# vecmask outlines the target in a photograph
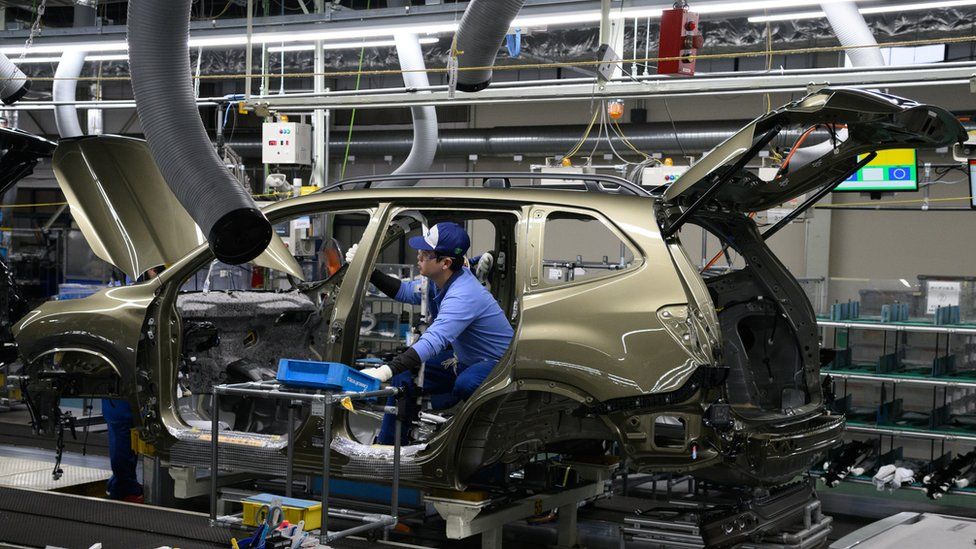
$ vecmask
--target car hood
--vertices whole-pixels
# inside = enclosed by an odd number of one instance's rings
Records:
[[[50,141],[18,129],[0,128],[0,196],[21,179],[31,174],[38,161],[42,158],[50,157],[55,150],[56,144]]]
[[[875,151],[900,148],[924,149],[939,148],[966,141],[968,137],[965,128],[951,113],[941,108],[922,104],[903,98],[866,90],[826,88],[759,117],[708,153],[665,192],[664,199],[666,203],[688,206],[704,194],[719,179],[731,175],[730,180],[711,196],[710,202],[713,206],[746,212],[767,210],[828,183],[853,168],[859,156]],[[848,138],[823,156],[771,182],[763,181],[744,168],[733,174],[725,173],[750,150],[756,141],[769,131],[797,125],[809,128],[818,124],[847,127]]]
[[[144,140],[119,136],[103,135],[61,140],[54,154],[53,167],[60,186],[70,206],[72,215],[95,254],[117,267],[134,279],[150,268],[173,263],[206,241],[202,232],[176,198],[157,167]],[[257,265],[277,270],[303,280],[302,269],[279,236],[275,235],[266,250],[253,262]]]

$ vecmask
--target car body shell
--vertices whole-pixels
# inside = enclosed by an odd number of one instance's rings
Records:
[[[514,217],[512,320],[516,333],[509,350],[478,390],[432,438],[405,457],[403,481],[428,488],[463,489],[494,465],[520,465],[543,450],[577,455],[601,454],[600,443],[615,442],[631,467],[643,471],[689,473],[720,482],[756,485],[782,484],[803,471],[839,439],[845,422],[824,409],[819,383],[819,345],[814,313],[797,281],[774,256],[746,212],[813,189],[814,172],[827,167],[803,167],[780,183],[776,194],[744,191],[757,185],[754,176],[728,172],[756,136],[797,116],[806,122],[832,102],[844,105],[874,105],[886,121],[925,112],[944,126],[934,138],[910,146],[941,146],[961,138],[940,110],[878,98],[865,92],[832,93],[806,99],[757,120],[706,158],[687,180],[682,179],[664,196],[523,188],[376,188],[325,192],[274,203],[263,210],[272,223],[308,214],[356,209],[371,215],[354,260],[345,267],[322,327],[329,342],[324,360],[353,364],[365,289],[391,220],[400,212],[417,209],[504,212]],[[107,289],[82,300],[45,303],[14,327],[38,405],[66,395],[123,397],[133,405],[141,435],[172,465],[208,465],[210,432],[187,425],[176,410],[175,391],[182,348],[182,320],[175,304],[183,281],[214,258],[204,243],[174,258],[163,275],[140,284]],[[565,286],[547,286],[541,272],[545,223],[550,213],[583,213],[600,221],[635,253],[631,268]],[[793,389],[784,389],[782,406],[760,406],[732,393],[732,384],[753,387],[754,362],[737,326],[747,323],[763,334],[781,321],[782,355],[796,381]],[[719,236],[749,259],[747,269],[708,281],[703,278],[668,231],[690,210],[692,221]],[[380,480],[389,475],[389,452],[353,442],[346,410],[335,415],[333,443],[333,475]],[[283,436],[224,432],[220,443],[227,467],[269,473],[280,472],[286,450]],[[319,472],[322,453],[322,417],[305,413],[295,434],[294,462],[298,471]],[[63,158],[109,155],[121,145],[138,151],[139,145],[109,135],[66,146]],[[82,172],[77,162],[58,173],[63,185],[112,187],[110,172]],[[146,206],[129,182],[122,184],[130,212]],[[848,160],[871,148],[855,139],[842,150]],[[104,204],[78,204],[81,213],[112,210],[111,192]],[[660,432],[679,424],[678,437],[665,444]],[[120,242],[120,233],[136,234],[117,223],[108,240]],[[734,180],[717,194],[707,192],[724,177]],[[890,148],[912,140],[892,138],[877,146]],[[710,207],[694,210],[701,196],[714,197]],[[852,135],[863,135],[856,118],[849,122]],[[142,243],[135,240],[116,249],[139,250]],[[751,299],[749,307],[727,297],[737,295]],[[287,272],[288,258],[270,260]]]

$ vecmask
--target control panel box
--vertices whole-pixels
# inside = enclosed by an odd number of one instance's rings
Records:
[[[661,165],[647,167],[643,169],[641,185],[645,187],[652,188],[671,185],[690,168],[687,166],[667,166]]]
[[[275,123],[264,123],[262,133],[262,162],[266,164],[280,164],[311,165],[311,125],[289,122],[277,122]]]
[[[699,15],[684,8],[676,8],[663,10],[660,25],[658,58],[667,58],[658,62],[658,74],[667,75],[693,76],[695,72],[695,57],[703,44],[703,38],[699,26]]]

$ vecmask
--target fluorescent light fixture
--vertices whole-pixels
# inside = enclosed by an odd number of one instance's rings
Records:
[[[950,0],[939,2],[920,2],[859,8],[859,12],[863,15],[890,13],[906,11],[914,11],[949,8],[955,7],[976,6],[976,0]],[[821,11],[808,11],[773,15],[749,17],[748,21],[752,23],[760,23],[803,19],[822,18],[826,15]]]
[[[360,41],[355,47],[361,46],[363,39],[377,38],[386,39],[400,33],[410,33],[427,37],[456,32],[459,25],[458,21],[448,21],[441,23],[435,22],[378,26],[365,25],[358,27],[345,26],[329,29],[327,24],[322,30],[302,32],[289,31],[253,33],[250,41],[255,44],[290,44],[317,41]],[[755,0],[743,2],[703,3],[694,5],[694,11],[705,14],[733,13],[820,5],[824,2],[838,2],[847,0]],[[522,28],[596,23],[600,21],[600,11],[596,9],[576,12],[541,15],[524,15],[516,18],[510,26]],[[108,42],[50,44],[36,43],[27,52],[33,54],[56,54],[78,49],[93,52],[127,51],[127,42]],[[189,48],[227,47],[244,46],[248,43],[246,35],[202,35],[189,38]],[[661,16],[661,8],[635,8],[615,9],[609,14],[612,19],[654,18]],[[929,2],[912,9],[927,9],[933,7],[949,7],[976,4],[976,0],[968,0],[964,2],[949,0],[943,3]],[[25,51],[23,46],[0,47],[0,52],[9,55],[19,55]],[[873,13],[865,10],[880,9],[890,11],[906,9],[902,6],[887,8],[863,8],[861,13]],[[822,12],[805,12],[812,17],[822,16]],[[793,18],[791,14],[775,17]]]
[[[344,42],[329,42],[323,43],[323,48],[327,50],[352,49],[364,47],[391,47],[396,45],[395,40],[376,40],[374,41]],[[303,51],[314,51],[316,46],[313,44],[296,44],[298,45],[268,47],[268,52],[273,53]],[[437,43],[441,40],[435,37],[424,37],[419,39],[419,44],[430,44]]]
[[[16,64],[29,64],[52,63],[59,63],[61,57],[30,57],[20,58],[16,57],[9,59]],[[85,61],[90,62],[115,61],[128,60],[128,54],[106,54],[104,55],[87,55]]]
[[[407,25],[380,27],[365,26],[357,28],[348,28],[298,33],[294,32],[254,33],[252,37],[252,42],[257,44],[306,42],[320,40],[354,40],[366,38],[388,37],[401,33],[425,35],[432,35],[456,32],[459,23],[453,22],[447,23],[434,23],[422,25]],[[242,43],[246,43],[246,38],[241,36]]]
[[[66,51],[73,51],[82,50],[88,52],[99,52],[126,51],[128,48],[127,42],[122,41],[118,42],[100,42],[78,43],[50,44],[38,44],[36,43],[25,51],[30,54],[45,54],[62,53]],[[24,46],[0,47],[0,53],[7,55],[19,55],[25,52]]]

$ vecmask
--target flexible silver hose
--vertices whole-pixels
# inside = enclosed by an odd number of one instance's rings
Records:
[[[463,15],[454,39],[454,50],[458,52],[458,68],[463,69],[473,67],[490,67],[494,65],[498,51],[511,24],[522,7],[524,0],[471,0]],[[489,68],[481,68],[477,70],[458,70],[457,89],[466,92],[475,92],[485,88],[490,84],[493,71]]]
[[[71,50],[63,53],[59,61],[52,90],[53,102],[71,102],[76,100],[77,79],[81,74],[87,53],[86,51]],[[78,117],[77,107],[73,104],[55,105],[55,118],[60,138],[78,137],[84,135]],[[74,9],[74,19],[73,24],[74,28],[94,26],[97,12],[91,7],[77,4]]]
[[[854,67],[866,67],[881,66],[885,64],[879,47],[852,47],[854,46],[877,45],[876,39],[858,9],[855,2],[823,2],[821,5],[841,45],[849,48],[846,53]],[[836,145],[830,139],[819,144],[799,149],[795,152],[790,166],[791,172],[829,153]],[[848,133],[846,129],[839,129],[836,133],[838,143],[847,140]]]
[[[68,102],[76,100],[77,79],[80,75],[88,52],[82,51],[68,51],[62,54],[58,64],[53,85],[53,102]],[[55,109],[55,120],[60,138],[70,138],[85,135],[80,125],[76,104],[56,104]]]
[[[393,173],[421,173],[429,171],[437,151],[438,139],[438,125],[435,106],[418,106],[411,108],[413,123],[413,143],[409,154],[405,160]],[[425,68],[425,63],[418,36],[414,34],[398,34],[394,37],[406,89],[425,89],[429,87],[429,81]],[[409,181],[390,181],[383,184],[390,186],[410,186],[416,183]],[[421,91],[420,93],[429,93],[429,91]]]
[[[25,74],[12,62],[4,55],[0,53],[0,101],[7,105],[15,103],[25,95],[30,88],[30,84]]]
[[[207,237],[211,248],[218,259],[229,264],[243,263],[255,258],[265,249],[272,237],[272,227],[251,198],[249,189],[245,189],[230,173],[219,158],[205,130],[194,99],[188,41],[192,0],[131,0],[128,5],[128,40],[133,92],[140,121],[155,162],[176,196]]]

